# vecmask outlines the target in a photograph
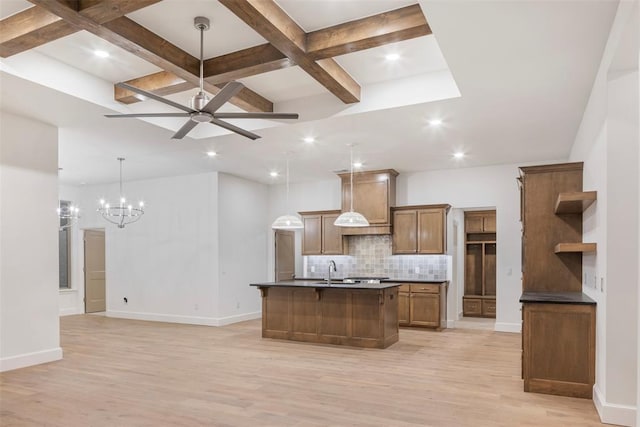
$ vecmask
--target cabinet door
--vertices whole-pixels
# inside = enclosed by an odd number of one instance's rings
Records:
[[[393,224],[392,249],[394,254],[414,254],[417,250],[417,212],[414,210],[403,210],[393,212]]]
[[[302,255],[320,255],[322,252],[322,236],[321,232],[322,228],[322,219],[321,215],[309,215],[307,216],[303,216],[302,219],[304,226],[302,238]]]
[[[399,324],[403,326],[407,326],[410,324],[410,320],[409,313],[410,313],[409,298],[410,292],[398,292],[398,318]]]
[[[483,217],[483,231],[486,232],[496,232],[496,217],[495,213],[491,213],[486,215]]]
[[[443,254],[445,251],[445,238],[446,230],[445,211],[442,209],[425,209],[417,211],[418,235],[418,245],[417,252],[423,254]]]
[[[390,224],[389,189],[388,179],[381,180],[377,179],[368,179],[364,178],[354,179],[353,186],[353,205],[354,211],[361,213],[368,220],[370,224]],[[343,185],[343,208],[350,206],[350,185],[348,180]]]
[[[343,239],[341,228],[334,225],[334,223],[339,214],[324,214],[322,217],[322,253],[329,255],[339,255],[344,254]]]
[[[465,233],[479,233],[484,231],[483,224],[483,217],[478,215],[465,215]]]
[[[410,325],[417,326],[421,326],[438,328],[440,325],[440,315],[439,294],[423,293],[416,293],[412,292],[410,296]]]

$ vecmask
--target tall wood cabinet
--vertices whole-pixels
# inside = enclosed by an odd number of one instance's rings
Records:
[[[522,281],[523,293],[519,301],[523,304],[523,337],[522,370],[525,391],[588,398],[592,398],[592,390],[595,379],[595,329],[596,303],[582,292],[582,257],[585,252],[596,252],[596,243],[582,243],[582,212],[596,200],[595,192],[582,192],[582,163],[557,164],[525,167],[520,167],[522,239]]]
[[[348,243],[345,236],[343,236],[341,228],[334,225],[335,220],[342,213],[338,210],[325,211],[299,212],[301,216],[304,226],[302,237],[302,255],[341,255],[348,254]]]
[[[360,213],[370,222],[370,227],[344,227],[343,235],[366,234],[391,234],[392,219],[391,214],[391,209],[395,204],[396,198],[395,185],[398,172],[392,169],[365,171],[354,173],[353,178],[353,191],[351,191],[351,173],[338,173],[342,181],[342,212],[350,211],[351,196],[353,192],[353,210]]]
[[[392,253],[397,254],[444,254],[446,250],[446,229],[447,223],[446,218],[450,205],[429,205],[396,207],[392,209],[393,219]]]
[[[465,211],[465,289],[463,299],[463,315],[470,317],[483,317],[496,318],[496,210],[486,210],[484,211]]]

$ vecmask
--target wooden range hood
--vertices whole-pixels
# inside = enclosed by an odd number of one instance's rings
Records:
[[[370,223],[370,227],[342,227],[342,235],[387,235],[392,234],[392,219],[391,208],[395,206],[396,200],[396,177],[399,173],[392,169],[354,172],[353,177],[353,210],[365,216]],[[350,208],[351,197],[350,178],[350,172],[338,173],[342,181],[342,212],[348,212]]]

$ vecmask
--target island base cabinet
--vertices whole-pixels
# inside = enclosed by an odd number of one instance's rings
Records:
[[[539,303],[523,303],[523,367],[524,391],[583,398],[592,398],[592,391],[595,379],[595,305]]]
[[[346,345],[370,348],[385,348],[398,341],[398,287],[376,290],[353,290],[341,288],[302,288],[266,287],[261,289],[262,295],[263,320],[262,337],[329,344]]]

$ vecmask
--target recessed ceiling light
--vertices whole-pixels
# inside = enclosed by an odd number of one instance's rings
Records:
[[[315,142],[315,138],[313,137],[306,137],[302,140],[306,143],[311,143]]]
[[[206,152],[207,156],[212,157],[214,157],[218,154],[214,151],[208,151]]]
[[[94,55],[99,57],[102,58],[107,58],[111,55],[106,51],[102,50],[95,50],[94,53]]]
[[[276,171],[271,171],[270,174],[271,177],[275,177],[279,176],[279,173]]]
[[[432,119],[427,123],[432,126],[438,126],[442,124],[442,120],[440,119]]]
[[[361,162],[354,162],[353,165],[354,168],[361,168],[363,165],[363,163]]]
[[[455,152],[453,155],[455,159],[460,159],[464,158],[465,154],[464,152],[458,151],[460,152]]]
[[[397,53],[390,53],[385,56],[385,59],[388,61],[395,61],[399,59],[400,57],[401,56]]]

